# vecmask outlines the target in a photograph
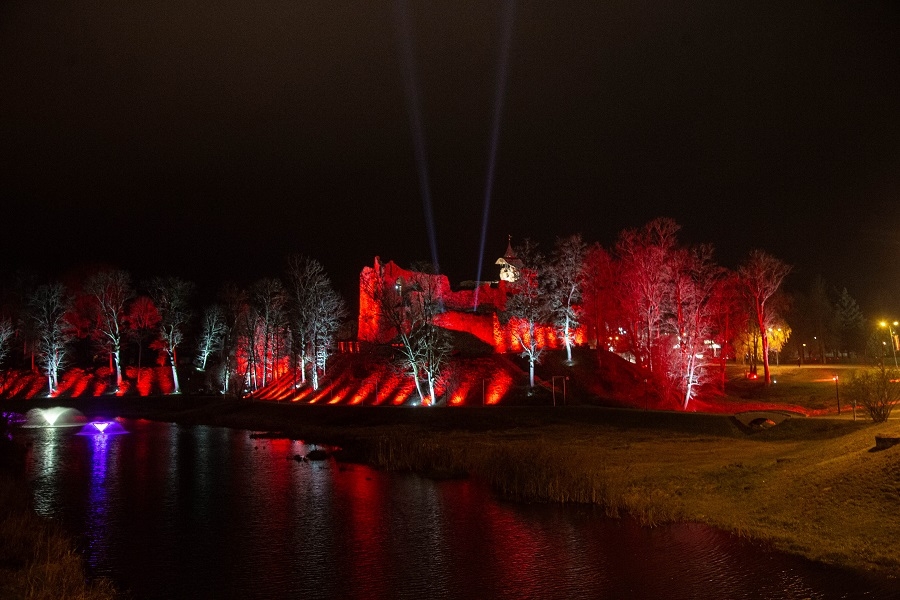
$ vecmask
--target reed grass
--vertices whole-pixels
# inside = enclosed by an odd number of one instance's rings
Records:
[[[13,598],[27,600],[106,600],[121,597],[110,581],[103,578],[88,580],[85,576],[83,558],[75,549],[74,543],[59,526],[40,517],[30,508],[26,486],[21,478],[4,475],[0,477],[0,598]]]

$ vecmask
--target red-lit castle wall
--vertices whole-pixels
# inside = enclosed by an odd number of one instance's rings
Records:
[[[497,353],[518,352],[522,349],[513,333],[524,325],[514,319],[502,324],[497,314],[504,310],[509,290],[505,281],[494,284],[486,283],[475,289],[453,291],[445,275],[424,275],[432,279],[432,288],[436,290],[444,303],[445,311],[436,317],[435,323],[445,329],[469,333],[493,347]],[[383,264],[377,256],[372,267],[365,267],[360,274],[360,308],[358,326],[358,340],[375,343],[386,343],[394,337],[395,331],[383,321],[371,291],[377,286],[393,286],[399,277],[407,281],[423,276],[401,268],[392,261]],[[538,328],[535,334],[547,348],[558,348],[563,346],[553,326],[545,325]],[[578,329],[575,336],[576,344],[584,343],[584,332]],[[478,308],[476,312],[476,293]]]

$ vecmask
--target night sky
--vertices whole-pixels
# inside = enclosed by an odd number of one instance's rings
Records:
[[[118,265],[140,276],[175,274],[213,286],[280,274],[288,253],[305,253],[322,261],[344,293],[375,255],[401,263],[432,259],[425,199],[431,201],[439,266],[454,282],[477,277],[486,189],[491,188],[482,279],[496,278],[493,262],[505,249],[508,234],[516,242],[530,236],[548,250],[556,236],[578,233],[609,248],[622,228],[637,227],[658,216],[672,217],[683,226],[683,242],[713,242],[721,263],[734,268],[752,247],[762,247],[795,267],[788,284],[800,288],[816,273],[837,289],[846,286],[869,311],[900,312],[900,11],[892,2],[550,1],[507,2],[144,0],[6,0],[0,4],[0,195],[4,209],[0,250],[5,271],[28,267],[54,277],[81,263]]]

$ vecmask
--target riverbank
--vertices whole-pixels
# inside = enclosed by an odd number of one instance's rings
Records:
[[[56,600],[60,598],[84,600],[110,600],[119,596],[110,581],[105,579],[91,581],[86,578],[82,556],[76,549],[73,540],[55,524],[38,516],[31,508],[29,490],[20,466],[24,459],[19,448],[0,435],[0,598],[18,598],[32,600]]]
[[[272,403],[170,397],[154,399],[117,399],[80,403],[75,407],[89,415],[122,416],[183,423],[187,426],[203,424],[270,432],[308,441],[341,445],[345,459],[368,462],[384,469],[409,470],[440,478],[467,474],[485,481],[504,496],[525,501],[580,502],[599,504],[611,515],[632,514],[648,525],[678,520],[702,522],[826,564],[891,576],[900,571],[900,554],[895,547],[900,531],[896,510],[900,501],[900,446],[875,453],[875,435],[897,434],[897,421],[879,425],[842,418],[790,418],[769,429],[752,431],[730,416],[574,407],[407,408],[287,405]]]

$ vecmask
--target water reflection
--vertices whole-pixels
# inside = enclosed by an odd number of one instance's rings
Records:
[[[33,441],[28,467],[41,513],[61,520],[81,539],[93,573],[110,576],[137,598],[347,598],[351,599],[444,598],[839,598],[900,596],[900,584],[866,580],[759,549],[709,528],[691,524],[645,529],[628,520],[608,520],[594,509],[501,503],[474,481],[434,482],[410,475],[385,474],[362,466],[293,460],[310,450],[300,442],[282,439],[254,439],[242,431],[129,421],[129,436],[77,436],[60,429],[19,430]]]
[[[109,502],[106,481],[110,437],[101,432],[90,437],[92,451],[87,520],[89,550],[88,555],[90,565],[95,568],[105,561],[106,540],[108,539],[107,530]]]

